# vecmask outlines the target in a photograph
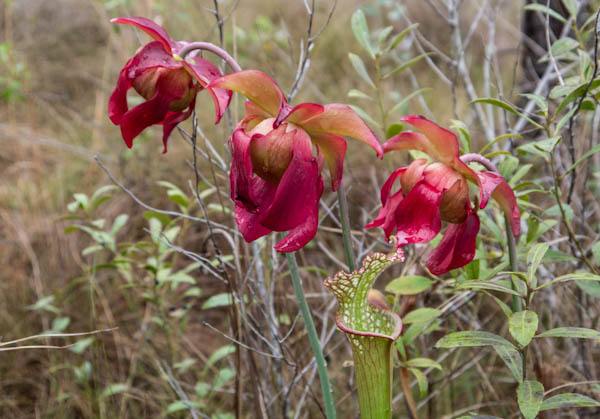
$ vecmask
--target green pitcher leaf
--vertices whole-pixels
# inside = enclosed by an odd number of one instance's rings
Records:
[[[401,318],[391,310],[389,303],[381,293],[370,288],[380,274],[393,263],[404,259],[401,249],[389,255],[375,252],[365,258],[360,269],[349,274],[341,271],[332,278],[327,278],[323,285],[332,292],[338,301],[338,311],[336,317],[336,324],[347,336],[351,344],[352,348],[361,415],[362,419],[391,418],[392,343],[400,337],[402,326]]]
[[[525,419],[535,419],[542,405],[544,389],[543,385],[537,381],[527,380],[522,382],[521,382],[517,390],[517,397],[520,410]]]

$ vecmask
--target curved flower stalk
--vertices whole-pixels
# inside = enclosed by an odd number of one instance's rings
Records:
[[[194,108],[197,93],[204,88],[208,90],[215,103],[217,124],[220,120],[230,102],[232,92],[224,89],[206,87],[209,82],[222,75],[215,65],[200,57],[194,57],[183,60],[178,55],[189,43],[172,40],[164,29],[150,20],[139,17],[114,19],[110,22],[132,25],[144,31],[155,40],[141,47],[133,57],[129,59],[121,71],[116,87],[110,97],[108,107],[109,117],[114,124],[120,126],[123,138],[127,146],[131,148],[134,140],[145,128],[157,124],[163,126],[163,152],[167,152],[167,142],[170,134],[177,124],[189,118]],[[127,102],[127,92],[132,86],[146,101],[129,110]]]
[[[388,239],[394,233],[399,246],[430,241],[440,232],[442,220],[449,223],[440,243],[428,256],[427,267],[432,273],[439,275],[463,266],[473,259],[476,248],[476,238],[480,225],[477,211],[486,207],[491,196],[497,201],[510,222],[514,236],[518,235],[520,228],[520,216],[514,193],[502,176],[494,172],[473,170],[461,160],[457,138],[453,133],[419,115],[410,115],[401,119],[421,132],[403,132],[389,139],[383,146],[385,153],[396,150],[419,150],[429,155],[435,161],[429,162],[425,159],[417,159],[407,167],[396,169],[384,184],[381,190],[382,207],[377,217],[365,228],[382,227]],[[467,180],[479,187],[479,196],[472,205]],[[400,180],[400,187],[396,193],[391,193],[396,180]]]
[[[336,296],[339,305],[335,323],[347,336],[351,344],[352,348],[361,415],[362,419],[375,418],[380,419],[391,418],[392,384],[392,343],[399,338],[402,328],[401,318],[392,311],[387,300],[381,293],[371,288],[380,273],[393,263],[404,260],[403,252],[399,247],[394,254],[373,253],[365,258],[360,269],[349,274],[341,271],[332,278],[327,278],[323,284]]]
[[[321,172],[325,162],[330,172],[332,189],[336,191],[342,179],[346,142],[343,136],[353,137],[372,147],[380,158],[383,154],[383,149],[376,136],[361,118],[348,105],[338,104],[321,105],[313,103],[303,103],[293,107],[287,103],[285,96],[273,79],[258,70],[247,70],[226,75],[211,82],[207,88],[221,88],[239,92],[247,97],[245,118],[239,122],[229,140],[233,160],[230,175],[232,199],[235,203],[235,219],[245,240],[250,242],[273,231],[290,231],[274,248],[280,252],[296,251],[306,245],[316,234],[318,223],[318,204],[324,188]]]

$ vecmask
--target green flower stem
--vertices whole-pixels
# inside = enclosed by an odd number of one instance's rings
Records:
[[[517,266],[518,262],[517,258],[516,243],[515,239],[509,219],[505,215],[505,221],[507,242],[509,253],[509,261],[510,267],[512,272],[517,272],[518,267]],[[521,311],[522,307],[520,297],[516,295],[512,295],[512,309],[514,313]],[[512,289],[516,291],[515,285],[511,280],[511,285]]]
[[[340,215],[342,230],[343,241],[347,264],[350,272],[354,271],[356,268],[356,263],[352,247],[351,236],[351,231],[349,221],[348,209],[346,196],[344,190],[343,181],[341,181],[337,192]]]
[[[300,277],[298,271],[295,254],[292,252],[285,254],[296,296],[306,328],[311,348],[316,360],[317,368],[321,384],[326,416],[329,419],[335,419],[337,415],[333,399],[332,392],[325,361],[319,338],[304,294]]]

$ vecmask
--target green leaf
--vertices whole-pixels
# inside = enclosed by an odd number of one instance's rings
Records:
[[[583,395],[575,393],[563,393],[550,397],[543,401],[541,406],[540,411],[562,408],[579,407],[596,407],[600,406],[600,402]]]
[[[533,142],[528,143],[518,147],[516,151],[526,154],[526,153],[539,155],[543,157],[546,157],[548,153],[552,152],[555,147],[561,140],[561,136],[555,136],[544,140]]]
[[[195,401],[187,401],[179,400],[169,404],[166,410],[166,413],[170,414],[185,410],[189,410],[193,408],[200,409],[204,407],[203,403]]]
[[[375,84],[370,77],[363,61],[357,54],[349,53],[348,55],[351,61],[351,63],[358,75],[374,89],[376,88]]]
[[[385,288],[386,291],[397,295],[414,295],[425,291],[433,285],[433,281],[425,277],[421,276],[412,275],[410,276],[405,276],[394,279],[387,284]]]
[[[398,67],[383,75],[382,78],[384,80],[401,72],[415,64],[425,57],[434,54],[430,52],[428,53],[424,53],[410,59]]]
[[[566,53],[578,47],[579,47],[579,43],[574,39],[567,37],[558,39],[558,40],[552,44],[551,50],[552,54],[557,58]]]
[[[589,295],[598,298],[600,298],[600,282],[590,281],[575,281],[576,285],[584,292]]]
[[[536,291],[559,282],[563,282],[576,280],[581,281],[600,281],[600,276],[596,275],[586,272],[579,272],[577,273],[568,274],[560,276],[547,283],[543,284],[536,288]]]
[[[571,16],[575,19],[577,18],[577,13],[579,6],[578,1],[576,0],[562,0],[562,2],[565,7],[568,11]]]
[[[599,151],[600,151],[600,144],[598,144],[587,152],[572,165],[561,175],[563,177],[569,173],[582,163],[584,161],[592,155]]]
[[[417,369],[413,368],[408,368],[415,377],[417,381],[420,392],[420,397],[423,398],[427,395],[428,389],[428,382],[427,378],[423,372]]]
[[[539,338],[545,337],[550,338],[558,337],[569,338],[600,339],[600,331],[585,328],[571,327],[561,327],[548,330],[534,337]]]
[[[482,103],[489,104],[494,106],[499,107],[509,112],[524,118],[530,123],[538,128],[543,129],[543,127],[532,119],[528,117],[524,114],[515,109],[512,105],[500,100],[492,98],[480,98],[482,99],[477,99],[470,102],[470,104],[477,103]]]
[[[457,290],[465,289],[478,290],[489,290],[502,292],[514,295],[521,296],[520,293],[499,283],[495,282],[487,281],[475,280],[473,281],[468,281],[464,283],[457,287]]]
[[[545,255],[549,248],[549,245],[545,243],[539,243],[534,246],[527,254],[527,264],[528,268],[527,275],[527,283],[530,288],[537,288],[537,278],[535,274],[537,269],[542,261]]]
[[[74,344],[73,346],[69,347],[69,350],[77,354],[81,354],[95,341],[95,337],[86,337],[88,338],[81,339]]]
[[[517,390],[517,397],[520,410],[525,419],[535,419],[541,407],[543,399],[544,387],[539,381],[526,380],[526,381],[521,382]]]
[[[439,370],[443,370],[440,364],[428,358],[414,358],[402,363],[404,367],[411,368],[434,368]]]
[[[365,99],[368,100],[373,101],[375,100],[365,93],[359,90],[355,89],[351,89],[348,93],[348,97],[353,98]]]
[[[219,348],[213,352],[206,363],[205,370],[213,365],[220,360],[228,356],[236,351],[236,347],[232,345],[226,345]]]
[[[386,52],[388,52],[395,48],[408,34],[413,29],[415,28],[420,24],[416,23],[411,25],[403,30],[395,37],[393,39],[386,50]]]
[[[232,304],[231,294],[227,293],[221,293],[212,296],[205,301],[201,307],[204,310],[219,307],[228,306]]]
[[[364,13],[361,9],[357,9],[352,16],[351,21],[351,25],[353,33],[355,37],[361,46],[368,52],[372,59],[376,58],[375,57],[375,51],[370,41],[370,36],[366,18]]]
[[[400,133],[403,129],[403,124],[399,123],[394,123],[390,125],[389,125],[386,130],[386,139],[388,139]]]
[[[489,346],[508,346],[514,348],[514,346],[507,340],[501,337],[491,333],[480,331],[462,331],[460,332],[454,332],[442,338],[436,343],[435,347],[440,348],[468,347]]]
[[[565,24],[567,20],[561,15],[555,11],[541,4],[529,4],[524,7],[525,11],[526,10],[538,11],[544,14],[548,14],[553,18]]]
[[[441,310],[432,308],[421,308],[412,311],[407,314],[402,320],[403,324],[409,324],[419,322],[428,322],[436,318],[441,314]]]
[[[521,383],[523,380],[523,370],[522,359],[521,355],[518,350],[513,347],[502,345],[498,345],[493,347],[500,357],[505,363],[517,381],[517,382]]]
[[[117,216],[111,228],[110,233],[112,235],[114,235],[127,223],[129,215],[125,214],[119,214],[121,215]]]
[[[538,325],[538,315],[534,312],[526,310],[512,314],[509,320],[509,331],[515,340],[523,347],[527,346],[537,331]]]
[[[127,391],[128,391],[129,387],[127,384],[120,383],[116,383],[110,385],[105,388],[101,394],[102,398],[111,396],[117,394],[123,393]]]

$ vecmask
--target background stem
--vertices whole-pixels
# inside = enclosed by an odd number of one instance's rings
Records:
[[[287,263],[290,270],[290,274],[292,282],[301,313],[304,320],[311,348],[315,357],[322,390],[323,398],[325,406],[326,417],[329,419],[335,419],[337,416],[333,399],[332,392],[325,361],[322,349],[303,290],[301,280],[299,276],[295,255],[293,252],[285,254]]]
[[[347,264],[350,272],[354,271],[356,268],[356,263],[352,248],[351,233],[346,196],[344,189],[343,181],[340,181],[339,187],[337,190],[338,201],[342,231],[343,241]]]

